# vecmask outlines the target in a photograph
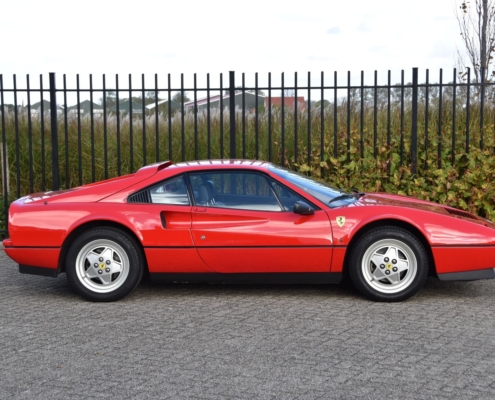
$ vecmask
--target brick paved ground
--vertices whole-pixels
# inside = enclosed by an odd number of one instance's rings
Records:
[[[144,283],[128,298],[113,304],[93,304],[79,298],[70,289],[64,275],[57,279],[21,275],[2,252],[0,256],[0,399],[169,398],[202,398],[206,399],[239,398],[325,399],[330,398],[402,399],[441,398],[495,398],[495,281],[442,283],[430,278],[421,293],[407,302],[397,304],[378,304],[365,300],[355,292],[342,286],[230,285],[183,284],[171,285]]]

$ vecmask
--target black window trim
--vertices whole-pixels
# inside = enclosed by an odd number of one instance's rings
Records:
[[[321,210],[321,207],[320,207],[315,204],[310,200],[298,193],[281,182],[275,179],[271,176],[267,174],[267,178],[272,182],[274,182],[278,184],[284,188],[286,190],[294,194],[298,197],[302,198],[306,203],[316,210]],[[275,191],[275,195],[278,199],[278,197]],[[290,211],[282,210],[288,212]]]
[[[193,193],[192,186],[191,181],[190,183],[189,175],[215,173],[248,173],[261,175],[263,177],[268,180],[269,176],[268,175],[256,170],[242,169],[225,169],[221,168],[219,169],[212,169],[196,171],[190,171],[184,174],[188,175],[187,178],[192,195]],[[193,194],[192,197],[193,201],[193,206],[209,208],[216,209],[221,209],[236,210],[256,212],[257,211],[268,212],[272,212],[277,213],[285,211],[276,194],[268,181],[267,183],[269,188],[274,196],[280,208],[280,211],[260,210],[241,209],[237,209],[230,207],[215,207],[200,205],[196,205]]]
[[[192,197],[190,191],[190,187],[188,184],[189,180],[187,176],[186,178],[187,173],[184,172],[168,177],[162,180],[149,185],[134,192],[128,195],[126,199],[126,204],[146,204],[162,206],[176,206],[189,207],[193,206]],[[177,204],[155,203],[153,202],[151,196],[150,189],[154,187],[162,184],[170,180],[177,178],[181,176],[183,177],[186,188],[189,204]],[[142,192],[144,191],[148,191],[148,195],[151,201],[147,203],[137,202],[128,202],[129,198],[138,193]]]
[[[187,171],[171,176],[140,189],[128,195],[126,199],[126,204],[148,204],[162,206],[167,205],[172,206],[191,207],[198,206],[195,201],[189,176],[191,174],[197,174],[218,173],[222,172],[227,173],[249,173],[261,175],[268,181],[268,185],[275,197],[281,209],[280,211],[262,211],[265,212],[290,212],[292,211],[285,210],[277,194],[273,188],[271,182],[275,182],[280,185],[285,189],[304,199],[304,201],[316,210],[321,210],[321,207],[318,206],[306,197],[298,193],[286,185],[281,181],[274,178],[270,175],[263,171],[238,168],[229,169],[221,168],[211,168],[213,169],[191,171]],[[151,195],[149,192],[152,187],[160,185],[167,181],[183,176],[186,186],[189,203],[188,205],[180,204],[174,204],[154,203],[151,201],[148,203],[132,202],[128,202],[128,199],[132,196],[138,193],[146,190],[151,200]],[[210,208],[235,210],[234,208],[222,207],[207,207]],[[243,211],[261,211],[259,210],[249,210],[243,209]],[[203,208],[208,206],[199,206]]]
[[[222,172],[227,173],[248,173],[260,175],[266,179],[269,187],[275,197],[280,208],[280,211],[263,210],[263,212],[290,212],[292,211],[285,210],[277,194],[273,188],[271,182],[275,182],[280,185],[285,189],[304,199],[304,201],[316,210],[321,210],[321,208],[314,204],[314,203],[285,185],[284,183],[275,179],[267,173],[257,170],[253,170],[238,168],[231,169],[219,168],[213,168],[213,169],[193,171],[184,172],[186,179],[186,184],[188,188],[188,192],[190,197],[191,206],[205,207],[215,209],[221,209],[238,210],[238,209],[227,207],[220,207],[200,206],[196,205],[192,189],[192,185],[189,178],[189,174],[199,174],[218,173]],[[262,211],[260,210],[256,210],[242,209],[242,211]]]

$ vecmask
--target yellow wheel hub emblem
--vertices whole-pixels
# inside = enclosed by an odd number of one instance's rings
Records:
[[[386,269],[389,270],[391,270],[393,268],[392,264],[388,263],[386,265]]]
[[[104,263],[100,263],[99,267],[102,271],[105,267],[105,264]]]

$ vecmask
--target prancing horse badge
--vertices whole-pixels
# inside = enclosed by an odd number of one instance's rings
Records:
[[[338,216],[337,218],[336,216],[336,221],[338,226],[342,228],[345,223],[346,219],[344,216]]]

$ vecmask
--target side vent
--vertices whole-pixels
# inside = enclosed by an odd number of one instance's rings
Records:
[[[445,208],[446,211],[452,215],[454,215],[470,219],[476,219],[474,216],[466,212],[454,209]]]
[[[148,190],[145,190],[138,192],[128,197],[127,202],[130,203],[151,203],[151,201]]]

